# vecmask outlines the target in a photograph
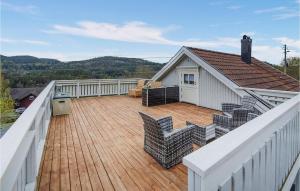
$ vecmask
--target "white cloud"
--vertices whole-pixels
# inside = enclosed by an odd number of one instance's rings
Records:
[[[48,33],[59,34],[64,34],[80,36],[94,38],[99,39],[121,41],[126,42],[143,43],[156,44],[171,45],[180,46],[184,45],[189,46],[195,46],[206,47],[210,48],[224,46],[234,47],[238,47],[239,39],[237,38],[217,38],[211,41],[205,41],[197,39],[180,40],[182,41],[168,39],[163,35],[168,31],[170,31],[170,27],[162,28],[154,27],[147,24],[143,22],[130,22],[123,25],[119,25],[110,23],[100,23],[88,21],[83,22],[79,22],[76,26],[54,25],[51,31],[44,31]]]
[[[177,42],[166,39],[163,35],[165,32],[170,30],[170,27],[162,28],[158,28],[150,26],[143,22],[136,21],[125,23],[124,25],[120,25],[109,23],[100,23],[89,21],[82,21],[84,22],[79,22],[76,26],[54,25],[52,31],[46,31],[49,33],[59,33],[80,36],[90,37],[99,39],[110,40],[122,41],[127,42],[150,43],[155,44],[175,44]]]
[[[283,52],[282,47],[278,46],[272,47],[273,46],[263,45],[256,45],[258,46],[253,46],[252,51],[253,49],[253,56],[263,61],[267,61],[273,64],[280,64],[283,58]],[[288,57],[298,56],[298,57],[300,56],[300,52],[295,51],[291,51],[288,55]]]
[[[249,32],[244,32],[240,33],[241,36],[245,35],[250,36],[251,36],[251,37],[255,35],[256,33],[252,31],[247,31]]]
[[[38,7],[37,7],[33,5],[18,5],[5,2],[1,1],[0,0],[0,4],[1,8],[11,11],[20,13],[33,14],[37,14],[38,12]]]
[[[288,9],[286,8],[288,7],[280,6],[279,7],[275,7],[264,9],[255,10],[254,13],[258,14],[267,13],[277,12],[280,11]]]
[[[232,10],[238,10],[242,7],[238,5],[231,5],[233,6],[228,6],[227,9]]]
[[[287,11],[273,15],[273,19],[276,20],[282,20],[290,18],[299,17],[300,17],[300,14],[298,10],[287,10]]]
[[[49,43],[44,41],[36,40],[25,40],[27,39],[23,40],[16,39],[4,38],[0,38],[0,42],[2,43],[15,44],[20,44],[20,43],[24,44],[39,45],[49,45]]]
[[[49,45],[49,43],[44,41],[34,40],[23,40],[22,42],[35,45]]]
[[[240,37],[235,38],[229,37],[217,37],[214,39],[209,40],[197,39],[175,40],[170,39],[165,36],[166,32],[175,29],[171,27],[166,27],[162,28],[151,26],[143,22],[131,22],[120,25],[109,23],[100,23],[88,21],[80,22],[74,26],[54,25],[51,30],[46,31],[47,33],[56,34],[63,34],[86,37],[98,39],[110,40],[136,43],[157,44],[176,46],[192,46],[206,49],[227,50],[225,49],[240,53],[240,40],[242,35],[246,34],[251,36],[255,35],[255,32],[243,32]],[[253,56],[272,63],[280,63],[282,56],[282,50],[280,44],[273,46],[263,44],[257,45],[254,38],[253,51]],[[100,51],[94,51],[94,53],[74,53],[62,54],[59,52],[47,52],[44,54],[41,52],[28,52],[28,54],[45,57],[52,57],[63,60],[85,59],[98,56]],[[299,40],[291,39],[287,37],[277,37],[279,38],[269,39],[270,43],[269,44],[276,42],[285,43],[290,47],[299,48]],[[19,41],[11,39],[1,39],[1,42],[12,43],[21,42],[42,45],[48,44],[47,42],[32,40],[23,40]],[[102,55],[127,56],[129,55],[124,55],[120,52],[107,51]],[[299,55],[300,50],[297,50],[290,53],[289,56],[295,55]],[[133,57],[137,57],[140,55],[133,55]]]
[[[240,21],[236,21],[234,22],[227,22],[217,23],[213,23],[209,24],[209,27],[221,27],[226,26],[227,27],[231,25],[233,25],[234,26],[243,24],[245,22]]]
[[[275,20],[282,20],[290,18],[299,17],[300,15],[299,10],[291,8],[290,8],[283,6],[278,6],[280,7],[275,7],[264,9],[262,9],[254,11],[254,13],[259,14],[271,14],[274,21]]]
[[[287,44],[288,48],[289,47],[295,48],[300,50],[300,40],[293,39],[286,37],[276,37],[278,38],[273,38],[273,40],[274,40],[281,43],[282,44]]]
[[[240,47],[240,40],[239,38],[223,37],[219,37],[214,40],[207,41],[194,39],[188,40],[181,42],[182,44],[183,45],[187,46],[191,46],[203,48],[205,49],[210,48],[230,47],[236,48]]]
[[[210,1],[209,5],[214,6],[219,6],[223,5],[227,3],[227,1]]]

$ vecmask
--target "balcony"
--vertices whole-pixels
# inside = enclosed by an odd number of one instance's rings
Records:
[[[151,107],[143,107],[139,98],[130,98],[125,95],[131,87],[135,87],[137,80],[107,80],[63,81],[51,82],[31,105],[0,140],[1,150],[1,190],[66,190],[212,190],[289,190],[294,182],[300,183],[299,169],[300,165],[300,139],[299,118],[300,99],[299,95],[291,99],[218,139],[200,149],[196,147],[194,152],[184,158],[183,163],[168,170],[163,168],[143,150],[143,124],[137,112],[142,111],[155,116],[173,116],[175,128],[184,126],[186,120],[195,121],[201,124],[210,124],[212,120],[212,114],[218,111],[183,103],[175,103]],[[51,117],[51,101],[55,92],[58,88],[72,94],[71,115]]]

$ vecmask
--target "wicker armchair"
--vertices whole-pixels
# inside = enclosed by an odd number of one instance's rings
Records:
[[[128,95],[134,97],[141,97],[142,93],[142,89],[145,83],[145,80],[139,80],[137,83],[137,84],[136,88],[132,89],[131,88],[128,92]]]
[[[248,121],[249,121],[259,116],[259,115],[252,113],[248,113],[247,120]]]
[[[230,130],[232,130],[242,125],[248,121],[248,114],[250,111],[250,110],[243,108],[236,108],[238,109],[233,109],[233,113],[232,116],[224,115],[214,114],[213,119],[213,123],[224,128],[226,128]]]
[[[165,168],[169,168],[181,162],[183,157],[192,152],[192,135],[194,127],[193,125],[188,125],[187,127],[179,129],[173,129],[172,117],[167,117],[159,119],[156,119],[144,113],[140,112],[139,113],[142,118],[144,122],[144,129],[145,133],[144,140],[144,150],[148,153]]]
[[[241,101],[241,104],[225,103],[222,104],[222,110],[225,114],[229,116],[233,114],[233,110],[239,108],[243,108],[249,110],[251,111],[249,112],[254,112],[254,107],[257,101],[256,99],[250,96],[244,96]]]

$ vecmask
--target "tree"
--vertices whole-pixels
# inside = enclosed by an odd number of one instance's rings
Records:
[[[299,68],[300,64],[300,57],[291,57],[287,58],[288,67],[289,66],[298,66]],[[284,66],[285,62],[284,64],[284,60],[282,60],[280,64],[282,66]]]
[[[287,74],[292,77],[298,80],[300,79],[300,57],[289,57],[291,58],[287,58],[288,66],[286,69],[287,69]],[[282,71],[284,71],[284,60],[283,60],[280,65],[274,65],[272,66]]]
[[[3,74],[1,74],[0,81],[1,79],[0,86],[0,107],[1,113],[8,111],[12,111],[10,110],[14,109],[14,101],[11,96],[10,93],[10,89],[8,85],[8,80],[5,80],[3,76]]]
[[[1,79],[0,86],[0,126],[1,129],[3,124],[12,123],[16,120],[18,116],[14,111],[14,101],[11,96],[10,93],[10,89],[8,85],[8,81],[4,79],[3,75],[1,72],[0,81]]]

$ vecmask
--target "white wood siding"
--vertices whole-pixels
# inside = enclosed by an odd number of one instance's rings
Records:
[[[239,104],[240,102],[241,97],[234,92],[216,78],[204,69],[202,68],[200,69],[199,86],[199,105],[205,107],[214,109],[221,110],[221,104],[225,102],[228,103],[235,103]]]
[[[168,72],[166,76],[161,79],[163,86],[170,86],[179,85],[178,72],[179,68],[190,68],[199,67],[199,83],[198,81],[199,87],[199,106],[201,106],[218,110],[221,110],[221,104],[225,102],[231,103],[235,103],[239,104],[241,97],[229,88],[216,78],[203,68],[199,66],[191,59],[187,57],[182,59]]]
[[[198,67],[198,65],[193,61],[189,58],[186,57],[186,58],[181,59],[170,71],[167,75],[162,78],[161,81],[164,86],[172,86],[179,85],[178,73],[178,69],[181,68],[185,68]]]
[[[162,79],[162,82],[163,86],[172,86],[179,85],[178,72],[177,73],[176,69],[172,69],[174,70],[170,71],[167,76],[164,76],[166,77]]]

